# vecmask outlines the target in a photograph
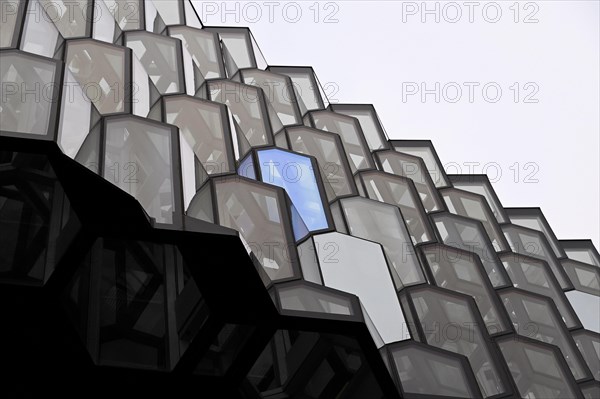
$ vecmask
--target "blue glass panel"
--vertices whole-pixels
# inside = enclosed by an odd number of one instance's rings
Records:
[[[258,150],[258,158],[263,182],[284,188],[308,230],[313,231],[328,228],[327,219],[310,158],[278,149]]]
[[[245,159],[242,160],[239,165],[237,173],[241,176],[243,176],[251,179],[256,180],[256,174],[251,154],[248,154]]]

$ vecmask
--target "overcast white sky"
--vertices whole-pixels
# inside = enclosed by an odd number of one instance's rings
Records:
[[[197,9],[205,25],[241,25],[250,27],[268,63],[272,65],[309,65],[313,66],[331,101],[374,104],[390,139],[431,139],[449,173],[488,173],[504,207],[540,206],[559,239],[591,238],[599,249],[600,221],[600,164],[599,1],[481,2],[427,2],[428,15],[421,2],[389,1],[325,1],[223,2],[197,2]],[[422,98],[422,85],[432,92]],[[438,81],[439,102],[434,98]]]

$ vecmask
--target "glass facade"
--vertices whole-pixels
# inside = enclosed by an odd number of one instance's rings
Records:
[[[504,208],[487,175],[447,175],[431,140],[389,140],[374,105],[329,103],[313,67],[268,65],[248,27],[205,27],[198,16],[217,4],[184,0],[1,0],[0,7],[0,293],[2,324],[3,397],[75,396],[184,397],[192,391],[203,397],[251,399],[300,398],[311,399],[596,398],[600,397],[600,255],[590,240],[559,240],[540,208]]]

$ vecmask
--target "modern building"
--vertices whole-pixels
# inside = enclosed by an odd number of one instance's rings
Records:
[[[317,398],[600,398],[600,255],[589,240],[558,240],[539,208],[504,208],[486,175],[446,175],[431,140],[389,140],[372,104],[329,104],[311,67],[267,65],[247,27],[204,27],[190,1],[114,0],[2,0],[0,32],[0,297],[1,397],[79,397]]]

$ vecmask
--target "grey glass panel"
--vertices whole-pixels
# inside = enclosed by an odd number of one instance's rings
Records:
[[[296,257],[290,252],[295,250],[293,242],[289,241],[287,231],[292,231],[285,210],[276,189],[270,188],[262,183],[243,180],[234,180],[223,178],[215,179],[216,201],[218,208],[218,216],[219,224],[235,229],[241,233],[250,249],[258,259],[271,280],[277,280],[294,276],[297,274],[292,266],[292,261]]]
[[[101,43],[89,40],[68,41],[65,63],[75,78],[84,89],[86,94],[101,114],[117,113],[126,111],[125,103],[126,93],[132,87],[126,88],[126,74],[125,69],[127,49],[120,47]]]
[[[440,192],[450,212],[458,215],[475,219],[481,221],[496,251],[504,251],[509,249],[501,230],[495,218],[484,197],[462,190],[449,188],[441,190]]]
[[[311,113],[313,127],[326,131],[336,133],[341,137],[343,143],[347,158],[353,173],[358,170],[371,169],[375,167],[373,160],[367,146],[358,120],[354,118],[328,111],[317,111]]]
[[[40,4],[50,20],[54,23],[63,37],[67,38],[86,37],[91,30],[91,24],[93,20],[91,12],[94,8],[89,0],[39,0]]]
[[[120,117],[106,120],[106,138],[103,176],[109,181],[135,197],[142,205],[148,214],[160,223],[173,223],[173,213],[176,209],[173,176],[172,144],[171,128],[167,126],[148,122],[135,118],[126,118]]]
[[[452,184],[455,188],[475,193],[485,197],[496,218],[499,223],[507,223],[509,220],[487,176],[485,175],[450,175],[449,178]]]
[[[566,277],[563,269],[560,263],[555,256],[544,235],[540,232],[519,226],[511,225],[502,225],[502,230],[513,252],[523,255],[532,257],[546,261],[551,268],[562,289],[568,288],[570,284]]]
[[[472,252],[476,253],[479,257],[486,270],[489,279],[494,287],[498,287],[508,284],[503,268],[497,256],[487,235],[480,222],[454,215],[438,213],[431,215],[433,221],[443,243],[450,246]]]
[[[232,77],[239,69],[248,68],[256,68],[257,66],[249,30],[246,28],[220,28],[210,28],[205,30],[214,32],[218,32],[223,45],[223,50],[228,77]]]
[[[430,269],[435,282],[438,286],[469,295],[474,298],[480,313],[490,334],[505,332],[509,330],[501,305],[497,302],[496,295],[478,258],[475,254],[438,244],[433,244],[422,247],[424,258]]]
[[[368,145],[370,150],[373,151],[385,148],[389,148],[388,144],[385,140],[385,135],[378,117],[373,106],[371,105],[352,105],[332,104],[330,107],[334,112],[350,116],[358,119]]]
[[[576,290],[584,292],[600,297],[600,268],[590,265],[568,259],[559,261],[561,264],[573,285]]]
[[[534,293],[546,296],[553,299],[562,318],[568,328],[577,327],[579,323],[566,297],[548,264],[544,261],[521,255],[511,253],[499,255],[506,271],[514,286]]]
[[[436,395],[452,397],[470,398],[479,396],[479,392],[474,391],[470,386],[466,371],[461,361],[449,352],[445,353],[432,350],[424,346],[416,346],[391,347],[390,351],[404,392],[425,395]]]
[[[258,146],[272,143],[272,133],[269,126],[268,117],[265,106],[264,101],[257,88],[229,81],[222,80],[220,81],[211,81],[208,87],[211,100],[227,105],[232,114],[235,121],[240,128],[243,136],[250,146]]]
[[[600,381],[600,334],[591,331],[583,330],[578,330],[571,333],[579,350],[592,373],[593,377],[596,381]]]
[[[507,208],[506,211],[512,224],[518,225],[540,231],[544,234],[548,242],[552,248],[557,258],[562,258],[566,256],[565,252],[560,245],[557,238],[543,214],[540,208]]]
[[[585,263],[591,264],[600,267],[600,255],[594,246],[591,240],[560,240],[559,243],[566,253],[567,256],[571,259]]]
[[[307,112],[308,111],[315,110],[324,108],[323,101],[321,97],[316,79],[312,67],[268,67],[271,71],[289,76],[291,79],[295,89],[295,92]]]
[[[20,48],[24,51],[47,57],[53,57],[60,43],[64,40],[50,18],[45,12],[38,0],[31,0],[28,3],[22,35],[20,42]]]
[[[317,234],[313,237],[325,286],[357,295],[367,311],[384,343],[388,343],[410,338],[410,334],[406,326],[403,314],[390,275],[381,246],[375,243],[338,233]]]
[[[380,243],[383,247],[387,258],[390,264],[398,291],[405,286],[426,282],[425,278],[415,253],[410,236],[403,222],[398,208],[390,205],[363,198],[347,198],[339,200],[351,235]]]
[[[407,178],[376,171],[365,171],[359,173],[358,177],[364,183],[365,195],[369,198],[382,202],[397,206],[400,208],[402,216],[411,234],[412,241],[414,244],[434,240],[434,235],[428,221],[424,208],[414,187]]]
[[[110,11],[121,30],[125,31],[128,30],[132,30],[143,29],[142,23],[143,9],[142,11],[143,3],[142,5],[143,0],[103,0],[107,7]]]
[[[582,393],[585,399],[596,399],[600,397],[600,383],[596,382],[595,383],[593,382],[594,383],[580,384],[580,385]]]
[[[600,313],[600,301],[597,296],[575,290],[574,290],[565,293],[568,300],[580,320],[582,325],[585,329],[600,333],[600,319],[598,316]]]
[[[241,74],[244,83],[261,88],[283,125],[293,125],[301,123],[301,118],[294,92],[290,79],[286,76],[259,70],[242,70]]]
[[[429,288],[416,290],[410,293],[416,310],[419,321],[423,327],[427,344],[466,356],[475,375],[484,397],[489,397],[505,392],[507,388],[492,354],[486,343],[489,338],[480,328],[477,317],[473,313],[466,299]]]
[[[17,23],[20,22],[19,13],[20,8],[23,2],[22,0],[2,0],[0,3],[0,16],[1,20],[0,29],[0,48],[4,48],[13,47],[15,40],[18,36],[18,32]]]
[[[423,159],[429,173],[436,187],[443,187],[450,186],[450,182],[446,176],[443,166],[438,160],[435,150],[431,142],[427,141],[408,141],[401,140],[397,141],[392,141],[393,148],[400,152],[412,155]]]
[[[554,304],[551,299],[512,289],[499,294],[518,334],[543,342],[549,343],[559,348],[569,367],[575,379],[579,380],[588,377],[588,373],[584,365],[572,339],[559,316],[555,311]]]
[[[441,200],[437,191],[426,169],[425,165],[421,159],[407,154],[403,154],[395,151],[382,151],[375,153],[379,161],[382,170],[389,173],[409,178],[413,181],[422,201],[424,207],[427,212],[438,210],[442,208]]]
[[[181,40],[183,47],[187,49],[191,55],[194,62],[202,73],[205,79],[220,78],[225,78],[224,68],[218,41],[218,36],[213,32],[209,32],[202,30],[183,26],[181,27],[170,27],[169,32],[170,36]]]
[[[297,246],[299,259],[304,280],[312,282],[319,284],[324,284],[321,277],[319,265],[315,248],[314,243],[312,239],[308,239],[303,242]]]
[[[211,189],[211,184],[206,184],[200,189],[199,189],[187,208],[186,213],[189,216],[212,223],[215,223],[214,218],[213,205]]]
[[[164,99],[166,122],[178,126],[185,139],[192,148],[195,155],[209,175],[225,173],[233,171],[233,149],[228,125],[224,124],[226,110],[220,104],[185,96],[169,96]]]
[[[64,80],[57,142],[64,153],[69,157],[74,158],[90,130],[90,125],[92,112],[97,112],[91,103],[87,98],[82,88],[78,83],[70,71],[66,70],[64,74]]]
[[[171,0],[151,0],[154,6],[157,10],[166,25],[177,25],[183,23],[183,2],[174,2]]]
[[[328,199],[331,201],[340,196],[349,195],[355,193],[354,184],[350,177],[351,172],[343,150],[342,144],[337,135],[309,128],[299,127],[286,129],[286,133],[290,142],[290,149],[300,153],[314,156],[317,160],[319,169]]]
[[[147,32],[126,32],[126,44],[145,67],[148,74],[161,94],[184,92],[183,83],[183,72],[181,49],[177,44],[178,40],[167,37]]]
[[[300,285],[280,287],[276,289],[282,309],[287,310],[303,311],[344,315],[350,316],[356,314],[349,295],[343,295],[343,293],[335,294],[329,290],[321,289],[307,284],[305,285]]]
[[[55,127],[49,125],[53,119],[52,114],[58,93],[60,80],[57,76],[57,65],[54,61],[32,56],[14,51],[1,53],[2,62],[0,64],[0,79],[2,87],[2,97],[0,105],[0,130],[41,135],[47,135],[50,131],[53,135]]]
[[[563,369],[554,351],[547,347],[534,343],[511,337],[498,342],[500,350],[508,366],[522,398],[553,398],[557,399],[570,398],[575,398],[575,391],[572,385],[573,379],[568,375],[569,371]]]

